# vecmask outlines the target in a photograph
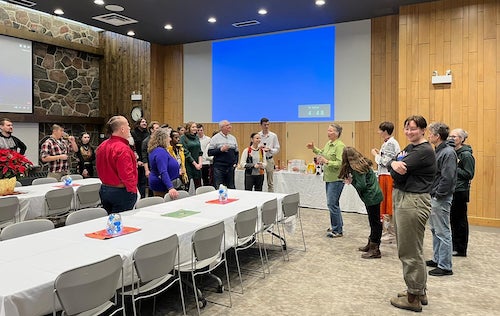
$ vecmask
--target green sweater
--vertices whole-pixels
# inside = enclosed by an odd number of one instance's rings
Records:
[[[342,155],[345,145],[339,138],[334,141],[328,141],[322,150],[314,146],[313,153],[321,155],[327,159],[328,163],[323,166],[323,179],[325,182],[344,181],[338,178],[342,161]]]
[[[375,205],[381,203],[383,199],[383,195],[381,190],[375,173],[371,170],[367,173],[363,173],[363,174],[353,170],[352,172],[352,184],[357,191],[361,199],[366,206],[370,206]]]

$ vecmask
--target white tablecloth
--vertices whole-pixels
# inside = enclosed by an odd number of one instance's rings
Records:
[[[52,289],[55,278],[61,273],[70,269],[107,258],[115,254],[120,254],[124,260],[125,281],[131,280],[131,257],[135,249],[141,245],[167,237],[174,233],[179,236],[181,261],[190,259],[190,243],[192,234],[196,229],[221,221],[225,221],[226,247],[232,246],[234,242],[234,216],[240,211],[256,206],[260,208],[264,202],[276,198],[280,206],[284,194],[229,190],[229,197],[239,200],[222,205],[205,203],[217,197],[217,191],[122,213],[122,221],[124,226],[139,227],[141,231],[107,240],[101,240],[85,237],[84,234],[104,229],[106,224],[105,217],[40,233],[0,242],[0,316],[17,316],[43,315],[52,312]],[[176,218],[161,216],[166,213],[174,212],[180,209],[190,210],[200,212],[184,218]]]
[[[326,194],[325,183],[321,175],[315,175],[283,171],[274,172],[274,191],[288,194],[298,192],[300,193],[301,206],[320,209],[328,209],[326,199]],[[366,208],[355,189],[352,185],[344,185],[340,200],[340,207],[342,211],[349,212],[354,212],[366,214]],[[235,177],[235,184],[237,189],[244,189],[244,170],[236,170]],[[267,179],[264,183],[263,191],[267,191]]]

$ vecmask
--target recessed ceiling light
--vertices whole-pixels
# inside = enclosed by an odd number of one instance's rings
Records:
[[[215,17],[210,17],[208,20],[209,23],[215,23],[217,21]]]
[[[102,0],[94,0],[94,3],[98,5],[104,5],[104,1]]]
[[[127,35],[131,36],[135,36],[135,32],[133,31],[129,31],[128,30]]]
[[[61,9],[56,9],[55,8],[54,13],[58,15],[63,15],[64,13],[65,12]]]
[[[315,4],[318,6],[322,6],[325,5],[326,1],[324,0],[316,0]]]
[[[173,28],[174,27],[170,24],[167,24],[163,27],[168,30],[172,30]]]
[[[124,11],[124,8],[118,5],[106,5],[105,8],[106,9],[113,12],[119,12]]]
[[[266,9],[261,9],[257,12],[261,15],[266,15],[268,13]]]

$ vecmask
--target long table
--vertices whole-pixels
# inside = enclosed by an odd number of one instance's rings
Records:
[[[328,209],[327,205],[326,196],[325,183],[321,175],[306,174],[297,172],[277,171],[274,174],[274,191],[288,194],[298,192],[300,193],[301,206],[306,207],[320,209]],[[344,185],[340,200],[340,207],[342,211],[366,214],[366,208],[359,196],[355,188],[351,185]],[[235,177],[235,184],[237,189],[244,189],[244,170],[236,170]],[[263,191],[267,191],[267,182],[265,179],[264,184]]]
[[[226,248],[234,246],[234,217],[239,212],[256,206],[260,209],[264,202],[276,198],[281,214],[281,202],[285,194],[234,190],[228,190],[229,197],[239,200],[222,205],[205,203],[218,197],[216,191],[122,213],[122,225],[140,228],[138,232],[106,240],[87,238],[84,234],[104,229],[106,224],[105,217],[40,233],[0,242],[0,316],[17,316],[43,315],[52,312],[52,292],[54,279],[62,272],[109,257],[115,254],[120,254],[124,261],[124,277],[126,282],[130,282],[132,270],[132,255],[135,249],[144,244],[162,239],[175,233],[179,236],[181,261],[190,260],[190,242],[194,231],[204,226],[224,220],[226,237]],[[181,218],[161,216],[181,209],[199,212],[193,215]]]

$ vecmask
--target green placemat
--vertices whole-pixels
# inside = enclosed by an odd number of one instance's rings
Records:
[[[188,210],[182,209],[179,210],[174,212],[162,214],[162,216],[170,217],[175,218],[182,218],[196,214],[201,212]]]

